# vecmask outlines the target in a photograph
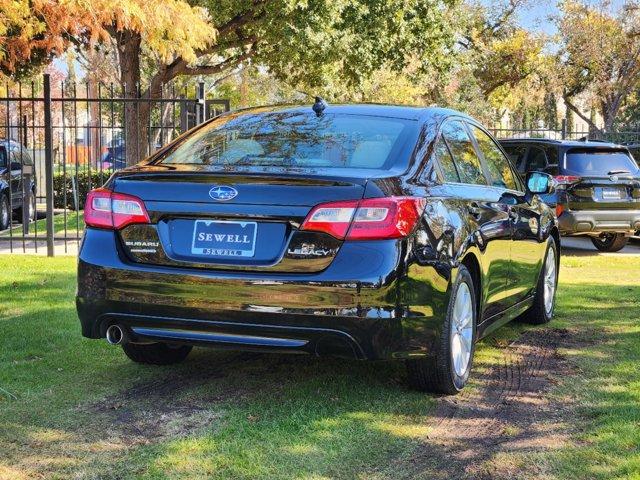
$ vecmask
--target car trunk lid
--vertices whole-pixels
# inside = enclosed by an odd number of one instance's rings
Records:
[[[133,195],[143,200],[151,221],[150,225],[130,225],[120,232],[125,252],[133,261],[150,264],[211,269],[313,272],[327,268],[343,242],[325,233],[299,231],[299,227],[313,206],[325,202],[362,199],[367,178],[346,178],[323,175],[288,173],[234,173],[191,171],[158,172],[141,170],[115,176],[110,187],[116,192]]]

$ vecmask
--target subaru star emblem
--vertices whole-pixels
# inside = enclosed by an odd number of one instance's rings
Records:
[[[213,186],[209,191],[209,195],[212,199],[220,201],[227,201],[232,199],[236,197],[238,193],[236,189],[232,187],[228,186]]]

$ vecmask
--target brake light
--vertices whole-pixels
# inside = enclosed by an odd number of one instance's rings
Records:
[[[564,206],[561,204],[557,204],[556,207],[556,217],[560,217],[561,215],[564,211]]]
[[[577,183],[581,180],[581,177],[577,176],[567,175],[558,175],[560,176],[555,176],[554,179],[557,185],[568,185],[572,184]]]
[[[422,214],[425,204],[424,199],[412,197],[387,197],[349,201],[331,202],[318,205],[312,209],[301,226],[300,230],[325,232],[339,239],[352,239],[363,240],[401,238],[410,234]]]
[[[138,223],[150,223],[148,214],[142,200],[134,196],[114,192],[104,188],[100,188],[91,191],[88,193],[84,211],[84,221],[87,226],[111,229],[120,229],[128,225]]]

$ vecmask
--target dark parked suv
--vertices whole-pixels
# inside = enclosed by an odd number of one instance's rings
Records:
[[[475,120],[451,110],[373,105],[326,105],[321,102],[311,106],[262,108],[227,113],[191,131],[141,164],[115,172],[105,186],[89,193],[84,212],[86,228],[79,254],[77,308],[84,336],[119,344],[132,361],[164,365],[184,360],[194,345],[262,351],[346,356],[357,359],[405,361],[410,383],[418,389],[454,394],[467,383],[476,341],[517,316],[533,323],[547,323],[553,316],[559,257],[559,235],[554,214],[536,195],[548,192],[553,180],[544,173],[533,173],[525,186],[497,142]]]
[[[25,148],[15,141],[0,139],[0,230],[8,229],[14,215],[22,222],[25,193],[29,194],[27,215],[29,220],[35,219],[36,211],[36,186],[33,160]]]
[[[544,139],[509,139],[500,141],[521,174],[536,171],[548,172],[556,178],[556,192],[543,197],[546,203],[555,208],[561,233],[565,235],[587,235],[598,250],[613,252],[620,250],[626,245],[630,236],[640,229],[640,169],[626,147],[610,143],[591,141],[563,141]]]

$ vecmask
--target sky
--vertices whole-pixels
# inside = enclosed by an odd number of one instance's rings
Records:
[[[530,0],[528,7],[523,9],[518,15],[518,21],[524,28],[534,31],[541,31],[550,35],[556,33],[556,29],[554,23],[548,19],[558,13],[558,2],[553,0],[545,1],[536,1]],[[625,0],[610,0],[610,10],[615,13],[620,9]],[[602,0],[588,0],[584,3],[594,5],[603,4]],[[497,2],[490,0],[482,0],[482,3],[489,6]]]

